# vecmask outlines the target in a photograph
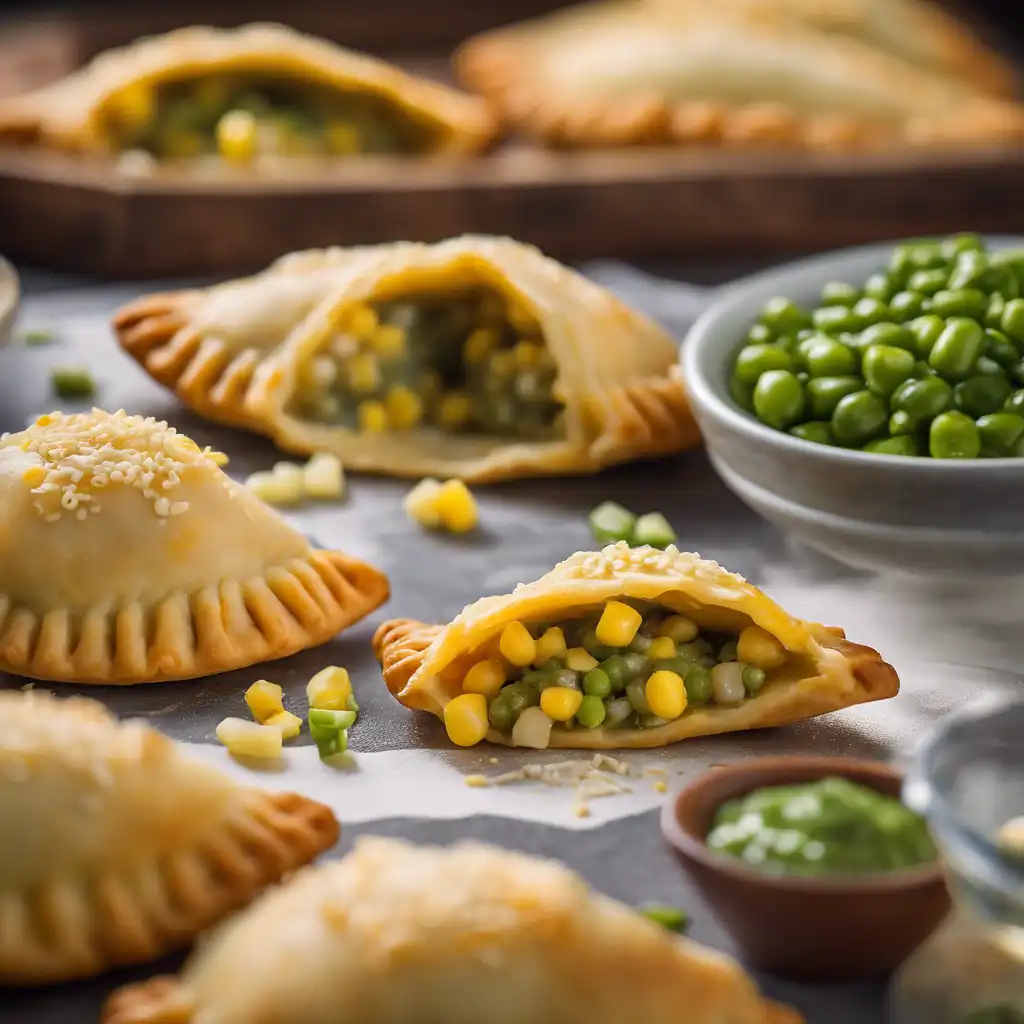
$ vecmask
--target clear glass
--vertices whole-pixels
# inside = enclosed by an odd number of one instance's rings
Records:
[[[1024,859],[997,847],[996,834],[1009,821],[1024,815],[1024,699],[1015,701],[986,702],[958,711],[941,720],[916,749],[909,767],[903,795],[907,804],[926,817],[943,859],[955,908],[947,920],[898,972],[891,989],[892,1024],[1024,1024]]]

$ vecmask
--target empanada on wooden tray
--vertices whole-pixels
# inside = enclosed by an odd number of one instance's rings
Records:
[[[520,585],[509,595],[486,597],[468,606],[446,626],[399,619],[382,623],[373,641],[388,689],[403,705],[442,717],[452,740],[465,746],[484,739],[506,745],[601,749],[655,747],[692,737],[790,724],[843,708],[896,695],[900,684],[895,671],[873,649],[846,641],[843,631],[794,618],[753,585],[714,563],[671,546],[664,551],[618,543],[598,552],[578,552],[535,582]]]
[[[60,700],[46,693],[0,691],[0,934],[0,985],[32,985],[88,976],[117,965],[146,961],[190,943],[199,933],[335,843],[340,830],[329,808],[297,794],[265,792],[243,786],[213,768],[185,756],[173,742],[141,722],[118,723],[100,704],[79,698]]]
[[[597,285],[531,247],[506,238],[464,236],[436,244],[399,243],[356,251],[336,250],[292,254],[256,277],[198,292],[143,299],[119,312],[114,328],[127,351],[201,414],[267,434],[281,447],[298,452],[331,451],[352,469],[410,477],[434,475],[480,481],[546,474],[583,473],[629,459],[678,451],[698,443],[698,432],[681,385],[670,373],[677,361],[678,342],[662,328]]]

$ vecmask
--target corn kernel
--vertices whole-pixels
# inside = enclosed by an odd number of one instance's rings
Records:
[[[566,722],[574,717],[582,702],[583,695],[580,691],[560,686],[551,686],[541,692],[540,697],[540,707],[548,717],[555,721]]]
[[[508,302],[506,315],[509,323],[517,332],[524,334],[536,333],[537,327],[537,321],[521,300],[517,298]]]
[[[291,462],[282,461],[274,464],[272,471],[274,478],[283,484],[290,486],[304,489],[304,470],[302,466]]]
[[[517,373],[517,365],[514,353],[506,348],[493,353],[489,359],[488,370],[493,375],[503,378],[511,378]]]
[[[536,662],[541,663],[545,661],[563,656],[567,651],[566,642],[562,628],[557,627],[550,627],[536,642]]]
[[[360,340],[369,340],[379,328],[379,319],[375,310],[367,305],[358,305],[350,309],[347,318],[347,333]]]
[[[500,337],[496,330],[489,328],[477,328],[468,337],[464,347],[464,359],[470,363],[480,363],[484,361],[493,349],[497,347],[500,342]]]
[[[330,453],[323,452],[313,455],[303,468],[304,489],[307,496],[318,499],[335,499],[343,496],[345,489],[345,479],[343,467],[339,459]]]
[[[478,510],[475,498],[463,482],[459,480],[449,480],[440,486],[436,499],[436,507],[441,523],[446,530],[455,533],[465,533],[475,528],[478,522]]]
[[[301,718],[286,710],[281,710],[266,720],[263,724],[278,729],[281,733],[283,739],[290,739],[300,734],[302,722]]]
[[[257,123],[253,114],[245,110],[231,110],[220,118],[216,126],[217,150],[223,158],[233,163],[247,163],[254,157],[257,146]]]
[[[513,348],[513,354],[520,368],[527,369],[536,367],[543,361],[544,349],[540,344],[526,340],[521,340]]]
[[[403,430],[412,428],[419,424],[423,415],[423,403],[419,396],[409,388],[403,385],[394,385],[389,390],[385,400],[385,405],[389,426],[394,429]]]
[[[481,742],[486,736],[489,726],[487,698],[483,694],[473,693],[464,693],[453,699],[444,707],[444,722],[449,739],[458,746],[469,747]]]
[[[149,86],[138,84],[122,90],[112,98],[111,105],[114,117],[122,127],[136,130],[149,124],[155,115],[156,103],[154,92]]]
[[[346,669],[336,666],[329,666],[316,673],[308,682],[306,688],[307,700],[311,709],[339,711],[349,710],[350,699],[353,694],[349,673]]]
[[[319,355],[312,358],[300,366],[299,371],[300,382],[303,388],[311,390],[325,390],[335,383],[338,373],[337,362],[328,355]]]
[[[566,666],[573,671],[582,672],[586,672],[598,666],[599,662],[587,650],[582,647],[576,647],[567,651],[565,657]]]
[[[647,657],[654,660],[664,660],[676,657],[676,643],[669,637],[663,636],[652,640],[647,652]]]
[[[687,643],[696,639],[699,634],[699,626],[692,620],[682,615],[672,615],[665,619],[656,630],[658,637],[668,637],[676,643]]]
[[[283,692],[280,685],[264,680],[260,680],[250,685],[245,694],[245,701],[257,722],[264,723],[272,716],[284,710],[283,705]]]
[[[482,694],[490,699],[496,696],[506,681],[505,667],[502,663],[492,659],[487,659],[477,663],[471,667],[464,677],[462,687],[464,692]]]
[[[470,422],[473,412],[473,402],[469,395],[462,392],[449,392],[441,398],[437,412],[437,423],[443,429],[453,431],[461,430]]]
[[[282,750],[282,734],[279,728],[259,724],[241,719],[229,717],[221,721],[216,728],[217,739],[224,745],[233,756],[263,759],[274,759],[280,757]]]
[[[630,606],[618,601],[609,601],[605,607],[595,630],[597,638],[602,644],[614,647],[626,647],[632,642],[642,621],[642,615]]]
[[[381,433],[387,429],[387,414],[383,403],[375,400],[361,402],[357,411],[360,430],[371,433]]]
[[[370,342],[375,352],[384,359],[395,359],[405,355],[406,335],[400,326],[390,324],[386,324],[378,327],[371,337]]]
[[[404,500],[403,505],[406,512],[414,521],[427,528],[434,529],[441,526],[441,518],[437,500],[442,486],[436,479],[428,478],[421,481],[409,491]]]
[[[31,489],[38,487],[46,480],[46,472],[42,466],[34,466],[25,470],[22,475],[23,482]]]
[[[380,385],[381,377],[379,368],[376,358],[368,353],[361,353],[351,357],[346,366],[348,382],[355,391],[365,393],[371,393]]]
[[[758,626],[751,626],[744,629],[739,636],[737,646],[737,656],[739,661],[746,662],[764,670],[769,670],[779,666],[787,660],[787,653],[782,644],[770,633]]]
[[[356,129],[350,122],[339,120],[330,120],[324,130],[324,137],[330,152],[334,154],[345,155],[358,153],[360,149],[360,138]]]
[[[687,705],[687,697],[684,681],[680,675],[674,672],[662,670],[653,673],[647,681],[644,692],[647,703],[654,715],[667,720],[673,720],[681,716]]]
[[[518,667],[526,667],[536,659],[536,643],[526,627],[520,622],[512,622],[507,625],[501,633],[500,642],[500,650],[503,657],[511,664]]]
[[[304,488],[300,483],[297,487],[294,481],[282,478],[271,472],[258,472],[249,476],[245,482],[245,486],[259,498],[268,504],[275,505],[291,505],[298,504],[304,496]]]

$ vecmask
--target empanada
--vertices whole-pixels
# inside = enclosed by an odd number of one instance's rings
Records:
[[[848,642],[841,631],[793,618],[750,583],[714,563],[675,549],[630,548],[623,541],[598,552],[578,552],[535,582],[518,586],[510,595],[487,597],[469,605],[446,627],[396,619],[378,628],[373,642],[389,690],[406,706],[441,716],[453,742],[467,746],[485,739],[507,745],[572,748],[634,748],[659,746],[691,737],[789,724],[852,705],[894,696],[900,685],[895,671],[872,649]]]
[[[189,943],[198,933],[334,843],[340,830],[329,808],[297,794],[264,792],[244,787],[212,768],[183,756],[173,742],[140,722],[119,724],[100,704],[78,698],[59,700],[46,693],[0,692],[0,941],[0,985],[45,983],[87,976],[116,965],[148,960]]]
[[[667,332],[596,285],[526,245],[504,238],[466,236],[433,245],[398,243],[347,258],[344,250],[293,254],[255,278],[197,293],[132,304],[114,320],[122,345],[200,413],[270,435],[281,447],[300,452],[331,451],[349,468],[405,476],[438,475],[480,481],[531,475],[585,472],[636,457],[676,451],[697,443],[698,432],[682,387],[669,373],[677,359],[677,343]],[[273,309],[272,331],[261,329],[257,311]],[[317,290],[325,297],[304,317]],[[341,272],[322,269],[342,261]],[[286,340],[274,349],[266,341]]]
[[[44,680],[84,683],[130,683],[189,678],[221,672],[284,656],[321,643],[379,606],[388,596],[388,581],[377,569],[339,552],[316,549],[250,492],[233,481],[218,467],[223,459],[156,419],[95,411],[83,414],[42,416],[25,431],[0,437],[0,670]]]
[[[103,53],[78,71],[35,92],[0,101],[0,136],[89,154],[141,151],[159,160],[189,160],[212,155],[240,165],[258,158],[303,155],[470,153],[484,148],[495,134],[491,117],[480,100],[403,71],[384,62],[275,24],[253,24],[228,30],[196,26],[141,39],[128,46]]]
[[[105,1008],[102,1024],[333,1024],[340,1021],[379,1024],[689,1024],[801,1024],[799,1013],[764,1002],[746,973],[728,957],[673,934],[609,898],[591,891],[583,880],[560,864],[468,841],[449,847],[415,847],[399,840],[364,837],[342,861],[307,870],[216,931],[176,978],[160,978],[116,992]]]
[[[555,145],[590,146],[710,142],[738,145],[767,144],[828,150],[908,144],[929,146],[985,144],[1024,138],[1024,114],[1019,106],[981,95],[963,80],[928,72],[856,40],[814,30],[785,15],[749,17],[740,10],[706,3],[677,11],[670,17],[641,3],[614,0],[607,4],[584,5],[470,39],[456,54],[455,67],[462,83],[485,96],[508,125]]]

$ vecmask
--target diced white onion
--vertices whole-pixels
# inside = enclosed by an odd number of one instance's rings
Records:
[[[737,662],[729,662],[716,665],[711,671],[714,697],[715,702],[719,704],[739,704],[745,699],[746,693],[742,678],[742,666]]]
[[[512,739],[515,746],[529,747],[537,749],[544,749],[548,748],[553,721],[537,706],[524,709],[515,724],[512,731]]]

